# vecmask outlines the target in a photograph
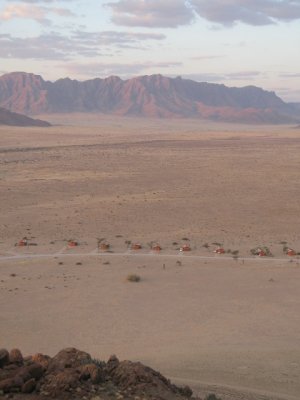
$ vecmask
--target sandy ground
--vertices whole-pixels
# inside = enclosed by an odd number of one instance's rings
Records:
[[[105,360],[112,352],[123,358],[143,361],[179,382],[186,382],[201,393],[212,391],[222,394],[224,399],[300,399],[300,275],[299,256],[290,259],[282,252],[283,242],[299,251],[300,143],[299,131],[288,127],[252,127],[209,124],[198,121],[175,121],[93,118],[75,115],[67,119],[75,125],[46,128],[0,128],[0,298],[1,314],[0,335],[2,347],[20,347],[25,353],[44,352],[52,355],[63,347],[73,345]],[[274,255],[271,259],[252,258],[250,249],[260,245],[268,246]],[[220,242],[226,250],[239,250],[237,260],[228,252],[223,259],[213,254],[216,244]],[[99,254],[96,241],[104,237],[111,245],[111,254]],[[128,240],[141,242],[144,248],[135,256],[126,248]],[[188,239],[192,249],[189,255],[180,254],[177,248]],[[149,243],[157,240],[163,248],[161,254],[151,254]],[[33,245],[21,249],[14,245],[25,235]],[[142,279],[140,283],[130,283],[125,279],[129,273],[138,273]],[[68,239],[77,239],[80,245],[74,249],[67,249]],[[52,116],[54,122],[61,123],[67,116]]]

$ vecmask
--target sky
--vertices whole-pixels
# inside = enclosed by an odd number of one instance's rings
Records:
[[[105,78],[112,75],[117,75],[124,79],[142,75],[159,74],[239,87],[252,84],[274,92],[286,101],[300,102],[300,0],[26,0],[0,0],[0,75],[16,71],[32,72],[52,81],[67,77],[80,80],[92,79],[96,77]]]

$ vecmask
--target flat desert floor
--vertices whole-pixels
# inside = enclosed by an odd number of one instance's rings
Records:
[[[283,251],[284,245],[300,253],[300,131],[291,127],[251,127],[182,120],[145,120],[74,115],[47,118],[58,124],[50,128],[16,128],[0,127],[0,270],[1,348],[20,347],[25,354],[41,352],[53,355],[63,347],[75,346],[105,360],[114,352],[121,359],[139,360],[162,372],[176,382],[189,384],[200,395],[214,391],[226,399],[245,400],[271,399],[300,400],[300,256],[288,257]],[[274,256],[262,258],[251,255],[250,249],[266,245]],[[97,243],[102,239],[110,244],[110,252],[99,251]],[[177,250],[183,243],[189,243],[192,250],[184,255]],[[137,273],[142,279],[139,283],[128,282],[126,276]],[[142,249],[134,252],[128,248],[130,242],[141,242]],[[163,249],[158,253],[151,252],[151,242],[158,242]],[[220,244],[227,252],[219,256],[213,252]],[[24,236],[30,245],[23,247],[15,246]],[[76,248],[68,248],[70,238],[79,242]]]

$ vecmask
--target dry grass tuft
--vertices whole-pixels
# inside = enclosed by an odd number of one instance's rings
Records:
[[[126,281],[133,282],[140,282],[141,278],[139,275],[135,274],[129,274],[126,279],[128,280]]]

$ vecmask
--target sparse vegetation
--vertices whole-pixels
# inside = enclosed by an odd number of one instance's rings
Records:
[[[206,396],[205,400],[222,400],[222,399],[218,397],[214,394],[210,394]]]
[[[139,282],[141,281],[141,277],[139,275],[135,274],[129,274],[126,279],[128,280],[126,281],[133,282]]]
[[[250,251],[250,253],[253,255],[257,256],[261,256],[272,257],[273,256],[270,250],[267,246],[259,246],[255,248],[252,248]]]
[[[289,248],[288,246],[284,245],[283,248],[283,252],[286,253],[287,253],[287,252]]]

